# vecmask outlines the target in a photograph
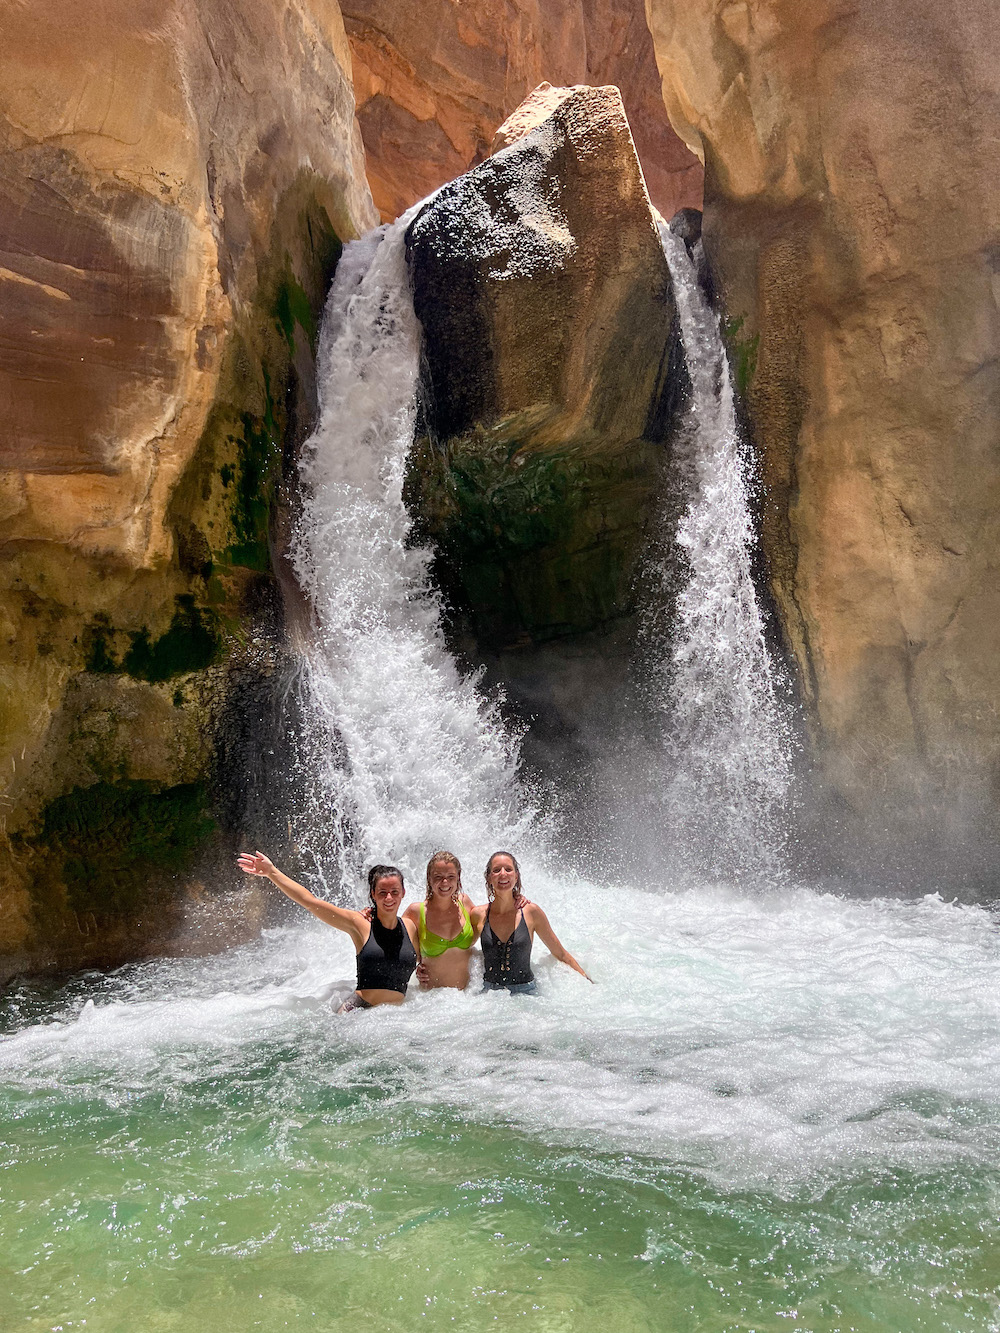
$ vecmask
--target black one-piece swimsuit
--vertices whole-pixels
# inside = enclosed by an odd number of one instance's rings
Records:
[[[517,924],[507,940],[501,941],[493,931],[488,910],[481,938],[484,966],[484,984],[487,988],[500,987],[524,986],[532,984],[534,980],[530,965],[532,938],[524,918],[524,911],[522,906]]]
[[[402,921],[398,920],[395,928],[387,929],[375,917],[372,921],[369,937],[357,955],[357,989],[384,989],[406,994],[408,982],[416,966],[417,956],[408,932]]]

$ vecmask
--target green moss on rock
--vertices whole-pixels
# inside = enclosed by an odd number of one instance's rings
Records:
[[[231,523],[234,540],[224,553],[230,563],[259,572],[267,572],[271,566],[270,543],[269,539],[272,511],[280,475],[281,451],[278,443],[279,431],[275,420],[269,380],[265,369],[265,407],[262,419],[245,412],[242,416],[242,436],[236,465],[231,474],[232,496]]]
[[[631,613],[633,579],[641,548],[649,491],[657,473],[658,450],[646,440],[638,440],[604,458],[573,449],[534,449],[513,438],[509,429],[477,429],[440,450],[424,439],[413,452],[407,482],[406,502],[416,521],[416,536],[436,546],[436,572],[452,608],[466,616],[485,643],[519,642],[526,633],[537,640],[589,632]]]
[[[169,627],[164,634],[154,639],[146,626],[129,633],[130,645],[119,660],[114,647],[117,634],[106,615],[98,614],[84,632],[85,668],[89,671],[108,674],[119,673],[150,682],[162,682],[182,674],[201,670],[218,660],[222,647],[222,639],[214,611],[198,608],[191,594],[180,594],[175,598],[176,608]]]
[[[170,508],[184,569],[205,579],[220,579],[225,599],[234,605],[255,576],[272,572],[271,536],[276,505],[280,502],[284,470],[309,425],[314,405],[312,377],[320,317],[342,247],[326,209],[314,194],[316,182],[306,175],[281,203],[275,225],[275,248],[260,267],[260,281],[253,303],[242,311],[229,337],[221,371],[218,396],[207,421],[196,455],[174,494]]]
[[[745,337],[742,332],[746,316],[726,318],[723,324],[723,337],[728,351],[733,373],[734,384],[739,395],[744,398],[749,390],[756,370],[760,338],[759,334]]]
[[[221,639],[211,613],[200,610],[191,595],[178,595],[177,606],[168,631],[153,641],[145,628],[132,635],[132,643],[122,663],[122,670],[133,677],[153,682],[162,682],[184,673],[201,670],[210,665],[217,659],[221,648]]]
[[[317,321],[305,290],[293,274],[289,274],[279,284],[274,313],[287,343],[290,357],[295,355],[295,328],[297,324],[306,333],[311,350],[315,352],[318,328]]]
[[[43,848],[48,877],[65,887],[69,906],[76,912],[100,915],[133,915],[143,906],[149,881],[183,870],[214,833],[216,825],[206,808],[205,787],[200,783],[184,783],[158,791],[151,783],[139,781],[100,782],[87,787],[77,787],[52,801],[45,809],[37,844]]]

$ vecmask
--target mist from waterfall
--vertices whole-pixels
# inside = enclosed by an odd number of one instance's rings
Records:
[[[403,500],[404,475],[415,430],[421,335],[413,306],[404,245],[411,213],[345,248],[329,298],[318,357],[319,423],[301,455],[302,506],[292,545],[293,568],[312,609],[311,641],[302,650],[306,730],[302,760],[311,807],[302,823],[317,873],[329,890],[355,883],[360,862],[389,856],[416,863],[432,844],[469,850],[520,842],[535,815],[518,775],[519,737],[479,689],[480,677],[461,673],[443,641],[440,598],[429,577],[430,553],[411,544],[411,523]],[[662,734],[631,772],[628,796],[606,823],[621,830],[642,825],[647,858],[667,846],[672,867],[741,883],[780,878],[783,861],[783,811],[790,787],[790,742],[751,572],[750,462],[737,425],[733,388],[718,320],[706,300],[684,243],[663,224],[661,238],[673,285],[692,396],[673,444],[667,491],[685,498],[679,521],[664,514],[651,562],[652,606],[647,618],[644,689]]]
[[[688,868],[739,882],[780,878],[784,866],[785,818],[791,787],[791,731],[776,670],[765,640],[763,620],[752,573],[751,461],[737,421],[733,383],[718,319],[699,284],[696,267],[682,239],[662,220],[657,224],[672,283],[691,392],[684,419],[672,443],[668,505],[678,492],[685,502],[679,520],[664,513],[653,574],[654,598],[645,632],[653,647],[648,687],[663,722],[662,808],[672,852]]]
[[[443,642],[439,599],[428,578],[429,553],[410,544],[410,522],[403,500],[404,467],[414,437],[421,334],[414,312],[405,251],[405,234],[412,212],[344,248],[324,318],[318,366],[319,424],[303,448],[300,465],[303,501],[292,545],[292,565],[313,612],[312,640],[304,650],[307,731],[303,761],[310,769],[314,860],[329,888],[354,882],[360,861],[389,858],[416,865],[434,845],[465,849],[517,844],[532,814],[517,780],[518,736],[502,725],[494,703],[477,692],[478,678],[461,674]]]

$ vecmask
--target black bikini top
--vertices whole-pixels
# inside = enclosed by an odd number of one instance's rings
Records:
[[[506,985],[522,985],[534,980],[530,965],[532,938],[524,918],[524,912],[522,906],[517,924],[507,940],[501,941],[493,932],[488,908],[481,939],[481,943],[485,967],[484,981]]]
[[[413,944],[402,920],[398,920],[395,928],[390,929],[383,926],[376,916],[372,919],[369,937],[357,955],[357,989],[382,989],[406,993],[409,979],[416,966],[417,958]]]

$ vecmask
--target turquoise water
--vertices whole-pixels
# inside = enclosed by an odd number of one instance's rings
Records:
[[[552,962],[541,962],[541,997],[420,994],[398,1011],[335,1018],[329,1007],[351,973],[346,943],[322,927],[289,928],[217,959],[143,965],[106,977],[89,974],[52,993],[23,987],[9,995],[0,1058],[2,1120],[1,1327],[30,1330],[359,1330],[520,1327],[539,1330],[989,1330],[1000,1328],[1000,1091],[996,928],[987,912],[940,903],[853,903],[803,892],[765,903],[708,890],[659,896],[536,880],[538,898],[600,983],[592,988]]]

